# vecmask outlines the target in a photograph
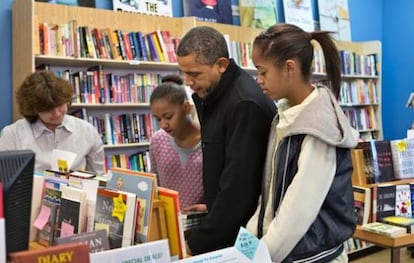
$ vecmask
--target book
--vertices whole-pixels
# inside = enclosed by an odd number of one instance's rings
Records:
[[[79,243],[69,243],[60,245],[48,247],[47,248],[30,250],[11,253],[8,256],[8,263],[30,263],[50,262],[80,263],[78,262],[86,263],[90,262],[89,252],[89,248],[87,244]]]
[[[87,221],[87,200],[86,191],[72,187],[68,186],[63,186],[61,189],[61,193],[60,208],[58,216],[57,225],[57,237],[62,237],[69,236],[80,233],[86,231]]]
[[[135,224],[136,208],[136,195],[130,193],[114,190],[104,188],[100,188],[98,191],[94,222],[95,230],[106,229],[108,232],[109,243],[111,249],[116,248],[124,247],[132,245]]]
[[[88,245],[89,247],[89,251],[90,253],[94,253],[103,251],[108,250],[110,249],[109,244],[109,242],[106,229],[95,230],[97,231],[86,232],[66,237],[58,238],[55,241],[55,245],[58,245],[70,243],[83,243]]]
[[[311,0],[294,1],[290,0],[283,0],[283,7],[285,18],[285,23],[293,24],[301,28],[305,31],[309,32],[314,31],[313,12]]]
[[[366,224],[370,221],[369,220],[371,209],[371,189],[367,187],[357,186],[355,185],[353,186],[354,204],[356,220],[357,224],[360,225]]]
[[[403,179],[414,178],[414,139],[402,139],[400,140],[391,140],[390,143],[391,147],[393,164],[394,172],[394,177],[397,179]]]
[[[399,184],[401,185],[396,185],[396,189],[395,198],[396,202],[395,207],[395,215],[398,216],[412,216],[411,200],[410,185],[408,184]]]
[[[247,0],[239,0],[240,24],[242,26],[265,29],[277,23],[277,15],[276,2],[273,0],[261,0],[257,1]]]
[[[363,185],[367,183],[367,179],[365,173],[364,159],[363,150],[361,149],[352,149],[351,152],[351,158],[353,167],[352,178],[352,185]]]
[[[136,194],[140,204],[139,218],[140,222],[138,229],[136,229],[136,234],[137,238],[136,243],[143,243],[147,242],[150,235],[151,224],[152,220],[152,204],[156,196],[156,175],[152,173],[143,172],[113,167],[108,174],[110,178],[107,183],[107,188],[116,189]]]
[[[180,208],[179,195],[178,191],[162,187],[158,187],[158,191],[159,199],[163,201],[163,205],[165,212],[167,228],[169,244],[170,249],[171,257],[177,260],[183,258],[185,254],[183,251],[186,245],[182,241],[184,238],[184,234],[181,230],[179,220]]]
[[[376,183],[393,181],[395,177],[394,176],[394,172],[392,154],[390,142],[389,140],[373,140],[371,141],[363,142],[359,142],[356,148],[358,149],[362,149],[364,153],[364,159],[365,171],[367,178],[367,183]]]
[[[395,237],[400,236],[406,234],[406,228],[392,225],[380,222],[373,222],[361,226],[362,229],[371,232],[379,234],[390,237]]]
[[[229,24],[233,23],[232,15],[232,11],[231,0],[212,0],[208,1],[194,0],[184,0],[183,3],[184,12],[184,16],[195,16],[199,20],[209,22]]]
[[[165,0],[161,1],[157,0],[146,0],[145,3],[141,1],[134,1],[116,0],[112,0],[113,10],[147,14],[165,16],[172,17],[173,15],[172,0]]]
[[[406,228],[407,233],[414,233],[414,219],[413,217],[399,216],[389,216],[381,219],[381,222],[389,224]]]
[[[376,186],[376,197],[377,195],[376,204],[376,218],[378,222],[381,218],[388,216],[393,216],[395,215],[396,207],[395,209],[396,201],[396,185],[392,184],[380,184]]]

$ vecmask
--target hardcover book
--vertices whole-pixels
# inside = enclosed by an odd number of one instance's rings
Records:
[[[390,184],[382,184],[377,186],[376,187],[376,218],[378,222],[381,218],[388,216],[394,216],[396,212],[396,185]]]
[[[354,204],[356,220],[358,225],[368,224],[370,215],[371,209],[371,189],[367,187],[357,186],[353,186]]]
[[[372,140],[374,141],[363,142],[359,142],[356,148],[363,149],[364,155],[365,172],[367,176],[367,183],[373,183],[388,182],[394,180],[394,172],[392,155],[390,141],[386,140]]]
[[[277,23],[277,13],[276,4],[274,0],[239,0],[239,4],[240,20],[241,26],[251,27],[256,28],[261,28],[265,29]]]
[[[58,237],[55,241],[55,245],[58,245],[70,243],[83,243],[88,245],[89,247],[89,251],[90,253],[94,253],[103,251],[108,250],[110,249],[109,244],[108,236],[107,235],[107,231],[104,229],[100,229],[102,230],[98,230],[90,232],[86,232],[79,234],[71,236],[59,238]]]
[[[136,243],[143,243],[148,241],[148,236],[150,236],[151,223],[152,219],[152,208],[156,193],[156,175],[152,173],[149,173],[119,168],[113,168],[110,172],[110,178],[107,183],[108,188],[120,190],[136,194],[139,201],[139,205],[140,209],[139,214],[139,222],[138,229],[136,229]]]
[[[400,236],[406,234],[406,228],[392,225],[380,222],[372,222],[374,223],[369,223],[361,226],[362,229],[371,232],[379,234],[390,237],[395,237]]]
[[[398,216],[408,216],[408,217],[412,216],[411,200],[410,185],[408,184],[403,184],[399,185],[396,185],[396,191],[395,198],[396,202],[395,207],[395,215]]]
[[[79,263],[79,262],[86,263],[90,263],[89,248],[87,244],[79,243],[71,243],[39,249],[30,250],[11,253],[8,256],[8,263],[29,263],[52,262]]]
[[[389,224],[406,228],[408,234],[409,233],[414,233],[414,219],[413,217],[399,216],[388,216],[390,217],[385,217],[380,220],[383,222]]]
[[[403,179],[414,178],[414,139],[403,139],[401,140],[394,140],[390,141],[391,146],[394,174],[396,179]]]
[[[163,1],[157,0],[136,1],[112,0],[113,10],[121,11],[125,11],[137,13],[156,15],[172,17],[173,16],[172,9],[172,0],[161,0]]]
[[[108,232],[109,243],[111,249],[123,247],[132,245],[133,235],[133,230],[135,226],[135,217],[136,199],[135,195],[108,189],[100,188],[98,192],[95,217],[95,230],[106,229]]]
[[[183,0],[184,12],[184,16],[194,16],[198,19],[202,21],[213,22],[218,23],[233,24],[232,13],[231,0]]]
[[[159,200],[163,201],[163,206],[165,210],[167,228],[169,243],[170,250],[172,258],[181,259],[184,257],[183,248],[184,250],[185,245],[182,241],[184,238],[184,233],[180,227],[179,218],[180,208],[179,197],[179,193],[174,190],[162,187],[158,187]]]

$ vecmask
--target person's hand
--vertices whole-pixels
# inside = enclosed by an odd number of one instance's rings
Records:
[[[204,204],[196,204],[189,206],[181,210],[184,212],[207,212],[207,206]]]

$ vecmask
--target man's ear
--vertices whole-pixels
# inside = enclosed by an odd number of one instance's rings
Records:
[[[229,59],[222,57],[220,57],[216,62],[216,63],[219,67],[219,71],[220,73],[224,73],[228,66],[230,62],[229,63]]]

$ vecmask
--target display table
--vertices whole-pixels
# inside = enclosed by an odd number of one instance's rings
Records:
[[[390,263],[400,263],[400,248],[414,245],[414,234],[408,234],[397,237],[388,237],[383,235],[370,232],[361,229],[358,225],[355,231],[353,237],[382,247],[391,249],[391,258]]]

